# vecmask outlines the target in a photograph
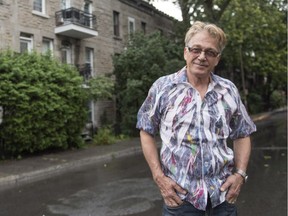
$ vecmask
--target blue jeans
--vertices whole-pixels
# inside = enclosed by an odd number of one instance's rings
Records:
[[[223,203],[219,205],[214,208],[212,208],[210,200],[208,200],[206,211],[199,210],[197,209],[191,204],[185,201],[184,202],[184,203],[179,206],[175,207],[168,207],[168,206],[164,204],[163,211],[163,215],[161,216],[206,216],[204,215],[213,216],[237,216],[237,208],[235,204],[231,204],[226,201]]]

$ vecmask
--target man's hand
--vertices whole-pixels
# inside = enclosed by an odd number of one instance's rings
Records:
[[[220,190],[223,192],[227,190],[229,190],[228,191],[226,195],[226,200],[230,203],[234,204],[236,201],[240,193],[241,188],[244,182],[244,180],[242,176],[236,173],[234,174],[229,176],[226,181],[221,187]]]
[[[178,196],[177,192],[183,194],[184,196],[187,192],[174,181],[171,178],[167,177],[164,174],[160,176],[155,178],[155,181],[159,188],[162,196],[166,205],[172,207],[174,207],[182,204],[183,202],[179,196]]]

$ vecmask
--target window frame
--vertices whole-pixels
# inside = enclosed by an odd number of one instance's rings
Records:
[[[27,50],[24,51],[29,53],[32,52],[33,48],[33,35],[28,34],[24,33],[20,33],[19,42],[20,42],[19,45],[20,45],[19,50],[20,53],[24,53],[25,52],[21,50],[21,43],[26,43],[27,45]]]
[[[114,36],[119,37],[120,37],[120,13],[117,11],[113,11],[113,32]]]
[[[141,21],[141,27],[143,34],[146,34],[146,31],[147,23],[143,21]]]
[[[33,13],[44,15],[46,15],[46,0],[37,0],[33,0]],[[39,1],[41,2],[41,6],[40,10],[37,10],[37,8],[35,8],[35,3],[37,3]]]
[[[128,18],[128,33],[129,35],[135,33],[136,29],[135,28],[135,18],[129,17]],[[133,28],[134,29],[131,29],[131,25],[129,24],[132,24]]]
[[[85,63],[86,65],[89,64],[91,70],[90,73],[91,73],[90,76],[93,77],[94,75],[94,49],[90,47],[85,47]]]
[[[43,37],[42,42],[42,54],[46,54],[49,50],[51,54],[52,56],[53,54],[53,46],[54,42],[53,39],[47,38],[48,37]],[[44,43],[47,42],[48,42],[48,49],[46,50],[44,50]]]
[[[71,1],[69,0],[61,0],[60,4],[61,2],[61,10],[63,10],[67,9],[71,7]]]
[[[93,6],[91,2],[84,2],[83,8],[84,14],[84,22],[83,24],[88,27],[91,28],[93,27],[92,14],[93,10]]]

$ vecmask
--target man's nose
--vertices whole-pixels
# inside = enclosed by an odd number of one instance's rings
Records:
[[[203,51],[199,54],[198,59],[204,61],[202,60],[206,60],[206,56],[204,51]]]

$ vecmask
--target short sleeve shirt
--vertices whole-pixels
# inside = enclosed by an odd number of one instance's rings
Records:
[[[220,187],[231,173],[234,166],[233,157],[233,151],[227,145],[227,138],[235,139],[249,136],[252,132],[256,131],[256,126],[248,115],[244,105],[242,103],[236,86],[230,81],[211,73],[211,77],[207,92],[205,96],[202,100],[198,92],[188,81],[185,67],[176,73],[159,78],[151,87],[147,96],[138,113],[137,120],[137,128],[145,131],[152,135],[156,135],[159,132],[162,142],[160,156],[162,167],[164,174],[174,180],[183,188],[188,191],[187,195],[178,195],[183,199],[193,204],[195,208],[202,210],[206,209],[208,194],[209,194],[213,208],[214,207],[225,201],[225,192],[220,192]]]

